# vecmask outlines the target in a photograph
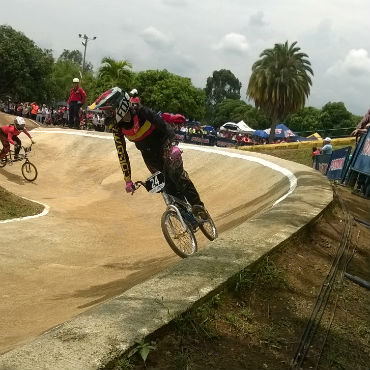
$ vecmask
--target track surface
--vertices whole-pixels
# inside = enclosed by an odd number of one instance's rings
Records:
[[[101,302],[118,295],[132,286],[179,260],[166,243],[160,229],[160,218],[165,206],[161,196],[147,193],[141,189],[132,196],[126,194],[113,140],[106,133],[105,138],[76,136],[77,131],[59,130],[64,133],[46,133],[35,130],[33,135],[37,143],[30,159],[38,168],[40,177],[33,183],[27,183],[22,176],[19,163],[0,169],[0,185],[16,194],[50,205],[50,210],[47,215],[39,218],[0,224],[0,289],[1,293],[0,310],[0,353],[5,352]],[[185,166],[215,221],[220,233],[236,226],[258,211],[271,205],[289,190],[289,181],[281,174],[257,163],[194,150],[184,145],[184,160]],[[129,143],[128,147],[134,180],[145,179],[149,174],[138,151]],[[198,233],[200,249],[207,244],[206,239]]]

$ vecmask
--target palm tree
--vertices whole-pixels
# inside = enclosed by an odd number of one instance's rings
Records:
[[[104,57],[102,60],[102,65],[99,69],[98,74],[99,78],[100,78],[107,82],[111,87],[118,86],[125,88],[123,89],[127,89],[130,87],[130,83],[132,78],[132,72],[129,70],[132,68],[132,64],[126,60],[115,61],[115,60],[109,57]]]
[[[261,59],[254,63],[252,67],[252,73],[248,83],[247,96],[255,101],[255,106],[265,112],[271,121],[271,129],[269,139],[271,143],[274,138],[276,123],[285,119],[290,114],[295,112],[304,107],[306,99],[309,95],[312,82],[309,74],[313,74],[307,54],[300,52],[300,48],[296,46],[297,42],[293,42],[289,47],[287,40],[284,44],[275,44],[274,49],[265,49],[260,55]]]

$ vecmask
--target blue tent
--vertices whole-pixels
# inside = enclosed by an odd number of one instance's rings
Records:
[[[263,138],[268,138],[269,136],[266,132],[265,130],[255,130],[253,134],[253,136],[255,136]]]
[[[281,123],[282,124],[277,125],[275,129],[275,138],[282,139],[294,136],[297,136],[294,132],[289,129],[285,124]]]

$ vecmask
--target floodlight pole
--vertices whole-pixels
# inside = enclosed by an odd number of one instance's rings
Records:
[[[87,46],[89,40],[94,40],[98,37],[94,36],[93,38],[89,38],[86,34],[82,35],[83,34],[79,34],[79,38],[83,38],[85,40],[81,42],[84,47],[84,51],[83,60],[82,73],[84,73],[85,69],[86,52]]]

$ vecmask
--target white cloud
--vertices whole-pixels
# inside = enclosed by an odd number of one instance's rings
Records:
[[[240,53],[244,53],[249,47],[245,36],[240,34],[234,33],[227,33],[220,41],[220,42],[215,45],[214,49],[218,50],[225,51]]]
[[[349,74],[353,76],[361,76],[370,73],[370,58],[368,54],[367,50],[360,48],[362,49],[353,49],[348,52],[344,59],[338,61],[330,67],[328,68],[327,73],[330,75],[341,77],[344,74]]]
[[[173,43],[173,41],[170,36],[167,35],[158,30],[157,28],[153,27],[148,27],[141,32],[140,35],[146,43],[156,48],[163,49],[172,47]]]

